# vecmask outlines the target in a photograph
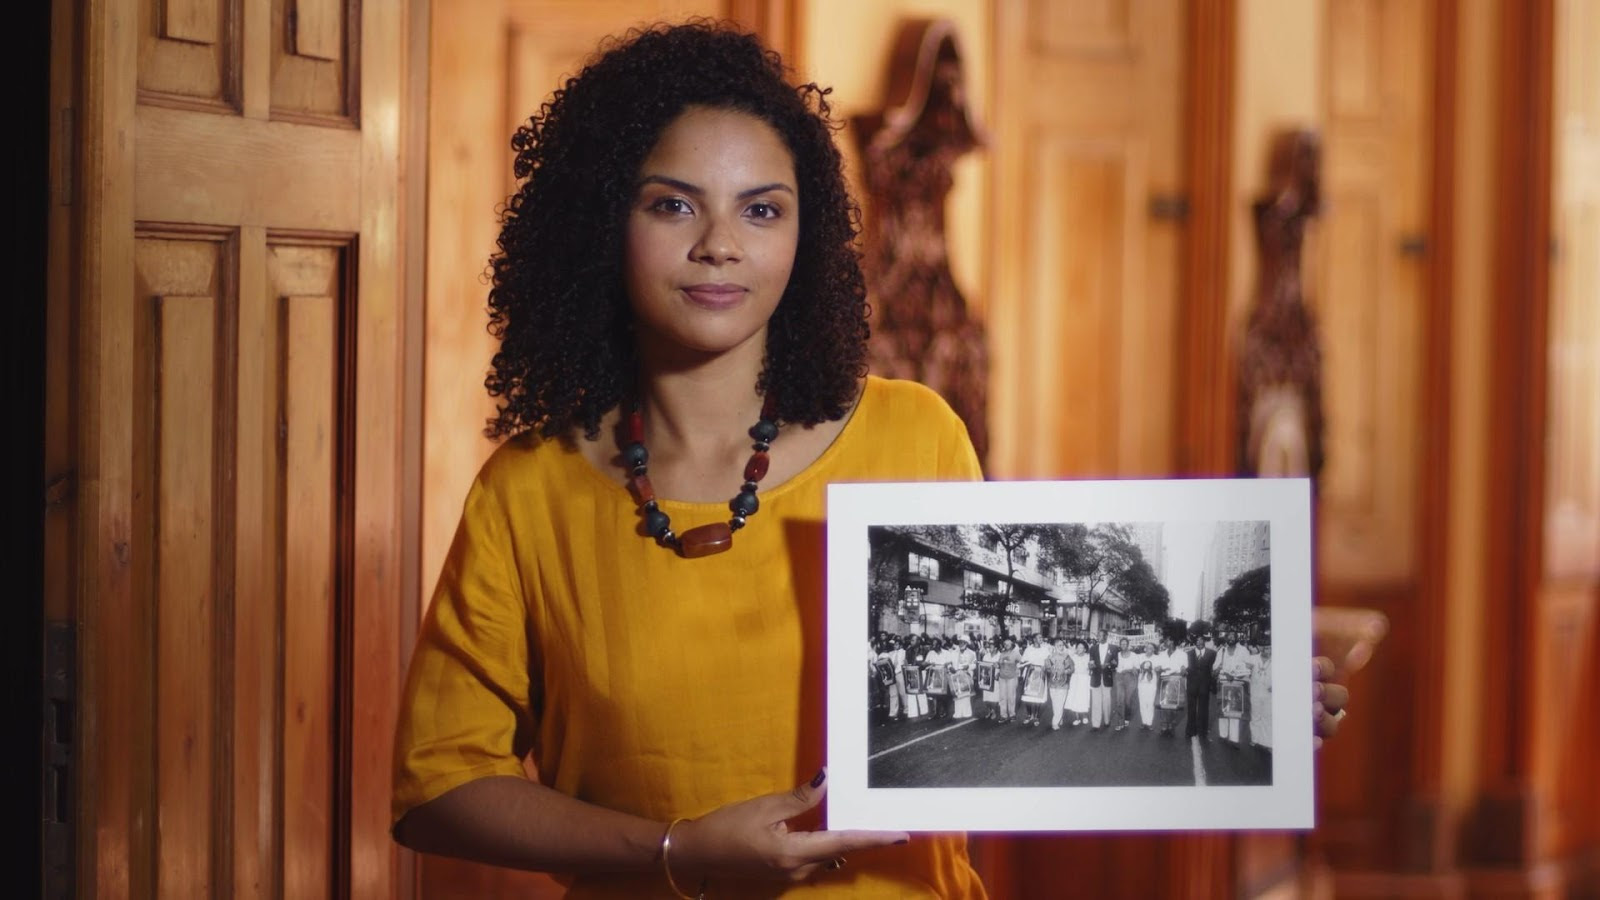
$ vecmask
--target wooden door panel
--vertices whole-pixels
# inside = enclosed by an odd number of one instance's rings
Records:
[[[236,107],[239,95],[238,66],[241,53],[239,24],[240,0],[139,0],[137,12],[139,28],[137,81],[142,102],[208,107],[223,111]]]
[[[1429,96],[1429,47],[1426,34],[1432,5],[1422,0],[1386,4],[1364,0],[1334,0],[1329,4],[1328,59],[1324,66],[1327,112],[1323,174],[1325,245],[1308,272],[1308,293],[1323,330],[1327,462],[1320,490],[1319,547],[1328,576],[1348,584],[1391,585],[1416,577],[1415,518],[1418,477],[1415,449],[1420,441],[1423,280],[1427,249]]]
[[[355,0],[271,0],[271,113],[273,118],[333,124],[353,124],[357,118],[356,68],[359,63],[355,42],[346,41],[355,10]],[[397,15],[395,11],[374,7],[375,15]]]
[[[1038,177],[1032,229],[1037,241],[1028,296],[1056,298],[1036,310],[1035,352],[1049,367],[1039,385],[1040,408],[1059,410],[1048,439],[1034,442],[1028,464],[1038,472],[1057,467],[1079,474],[1108,474],[1116,468],[1116,434],[1099,433],[1115,414],[1119,393],[1116,363],[1127,250],[1123,222],[1128,179],[1133,171],[1125,146],[1069,141],[1040,141],[1036,162],[1029,167]]]
[[[283,674],[282,758],[285,790],[283,807],[284,887],[286,896],[316,896],[331,885],[335,795],[333,763],[337,751],[334,728],[335,586],[338,540],[335,503],[336,453],[341,443],[335,411],[338,331],[335,298],[326,294],[282,296],[282,371],[283,521],[283,655],[290,662]]]
[[[231,474],[225,463],[230,403],[219,335],[230,325],[234,240],[228,231],[214,230],[188,234],[144,232],[135,245],[134,320],[131,353],[136,381],[134,490],[140,531],[149,535],[150,561],[134,585],[152,631],[125,635],[132,655],[149,661],[155,694],[135,727],[154,767],[149,776],[156,809],[152,876],[157,892],[204,895],[213,892],[216,813],[213,799],[226,771],[219,706],[224,695],[217,678],[227,636],[226,600],[230,595],[223,565],[231,535],[220,525],[231,504],[225,490]]]

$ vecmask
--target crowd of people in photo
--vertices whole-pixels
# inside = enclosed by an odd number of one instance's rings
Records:
[[[869,644],[868,673],[873,719],[879,725],[901,720],[978,718],[998,723],[1057,729],[1084,726],[1090,731],[1138,729],[1169,737],[1182,728],[1184,736],[1210,740],[1212,719],[1218,722],[1218,737],[1232,745],[1271,749],[1271,646],[1266,641],[1248,640],[1235,631],[1213,635],[1207,623],[1197,621],[1178,637],[1084,635],[992,637],[878,633]]]

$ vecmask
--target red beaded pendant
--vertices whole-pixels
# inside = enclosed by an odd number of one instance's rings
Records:
[[[679,551],[684,558],[697,558],[712,555],[726,551],[732,547],[732,531],[728,523],[722,522],[713,522],[690,529],[678,536]]]

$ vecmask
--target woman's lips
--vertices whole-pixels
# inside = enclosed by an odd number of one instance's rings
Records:
[[[717,310],[730,308],[740,303],[748,293],[745,287],[729,284],[698,284],[685,287],[681,289],[687,299],[695,305],[707,309]]]

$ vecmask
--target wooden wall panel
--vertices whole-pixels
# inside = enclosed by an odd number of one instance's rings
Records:
[[[361,10],[358,0],[271,0],[271,108],[273,118],[326,123],[354,123],[358,116],[358,42],[349,39],[359,28]],[[395,15],[394,11],[379,9],[378,15]]]
[[[237,109],[240,99],[240,65],[241,57],[240,22],[241,0],[138,0],[138,86],[142,102],[224,110]]]

